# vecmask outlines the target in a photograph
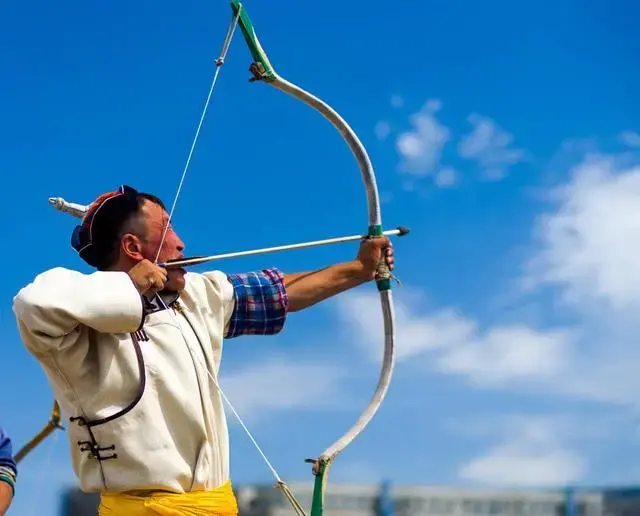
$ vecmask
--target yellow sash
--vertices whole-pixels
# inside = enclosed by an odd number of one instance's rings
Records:
[[[101,500],[98,512],[99,516],[236,516],[238,512],[237,503],[230,480],[221,486],[211,491],[196,491],[185,493],[155,493],[145,497],[114,493],[102,493]]]

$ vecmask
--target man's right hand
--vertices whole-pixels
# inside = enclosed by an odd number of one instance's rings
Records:
[[[127,272],[139,292],[143,295],[152,295],[163,289],[167,280],[167,270],[155,264],[149,260],[145,259],[138,263]]]

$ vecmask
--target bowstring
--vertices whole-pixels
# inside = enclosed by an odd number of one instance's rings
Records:
[[[209,106],[212,96],[221,68],[224,63],[232,41],[239,20],[241,9],[238,12],[229,25],[223,44],[220,55],[216,61],[216,68],[194,137],[181,176],[177,190],[170,210],[168,219],[163,231],[154,262],[157,263],[169,228],[171,223],[178,199],[181,193],[185,178],[190,165]]]
[[[225,62],[242,10],[240,8],[229,25],[221,50],[220,55],[216,61],[216,68],[200,118],[181,176],[179,183],[160,242],[154,261],[157,265],[175,210],[193,155],[210,103],[222,66]],[[191,347],[183,334],[183,338],[193,357],[197,359],[200,364],[205,370],[223,399],[258,452],[277,482],[277,487],[281,489],[293,507],[298,516],[306,516],[305,512],[287,485],[282,479],[233,405],[220,386],[216,378]],[[176,326],[180,329],[176,316],[157,292],[155,296],[171,316]]]
[[[204,362],[192,347],[183,333],[173,308],[168,307],[164,300],[157,293],[156,296],[158,300],[172,319],[191,355],[206,372],[223,399],[254,446],[270,471],[276,481],[276,487],[281,490],[294,509],[298,516],[308,516],[302,506],[296,498],[286,482],[282,479],[273,465],[227,396],[221,387],[215,375]],[[176,310],[180,313],[183,309]],[[185,319],[186,315],[182,314]]]

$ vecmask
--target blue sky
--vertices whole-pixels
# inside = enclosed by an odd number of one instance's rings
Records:
[[[635,100],[640,83],[637,67],[640,44],[633,22],[640,13],[634,2],[573,1],[528,3],[409,0],[391,8],[388,2],[249,2],[247,6],[268,54],[281,75],[325,99],[348,120],[364,142],[375,165],[385,226],[410,225],[413,234],[395,242],[401,288],[396,290],[398,362],[389,395],[375,420],[331,468],[333,481],[501,485],[596,485],[639,482],[636,396],[640,355],[633,339],[640,327],[635,318],[640,300],[640,167],[640,106]],[[74,221],[46,204],[50,195],[84,203],[124,182],[172,201],[231,13],[226,2],[71,2],[54,6],[40,1],[4,2],[0,8],[0,64],[4,72],[0,87],[0,168],[3,178],[7,272],[0,288],[4,394],[0,398],[0,420],[19,447],[45,424],[52,400],[43,372],[20,344],[11,310],[12,296],[38,273],[55,265],[87,270],[68,245]],[[209,254],[358,233],[367,229],[365,196],[355,163],[337,132],[314,111],[270,87],[248,83],[250,57],[238,32],[224,65],[174,219],[190,254]],[[377,380],[382,341],[379,306],[373,284],[291,317],[287,331],[276,337],[229,340],[223,363],[222,385],[283,477],[292,481],[311,478],[304,459],[319,453],[354,421],[367,402]],[[14,512],[33,515],[33,507],[56,503],[59,487],[73,484],[64,433],[57,434],[23,461]],[[234,272],[275,265],[286,271],[310,270],[353,257],[357,247],[347,245],[220,262],[222,270]],[[269,472],[237,425],[232,426],[232,466],[235,483],[271,481]]]

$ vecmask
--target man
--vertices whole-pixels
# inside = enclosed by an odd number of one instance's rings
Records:
[[[17,475],[17,469],[16,464],[13,458],[12,445],[10,438],[0,426],[0,516],[5,516],[12,502],[15,491],[15,486]]]
[[[98,270],[88,275],[58,267],[40,274],[14,297],[14,310],[23,342],[45,369],[64,414],[70,415],[69,435],[73,465],[83,491],[101,493],[100,515],[233,515],[238,512],[229,474],[228,430],[217,380],[224,339],[250,334],[269,335],[280,333],[288,313],[296,312],[373,279],[384,255],[391,270],[395,264],[389,240],[385,237],[362,241],[356,259],[313,272],[285,274],[274,268],[246,274],[226,275],[218,270],[199,274],[155,265],[183,257],[185,246],[173,229],[161,200],[126,186],[97,198],[73,233],[72,245],[85,261]]]

